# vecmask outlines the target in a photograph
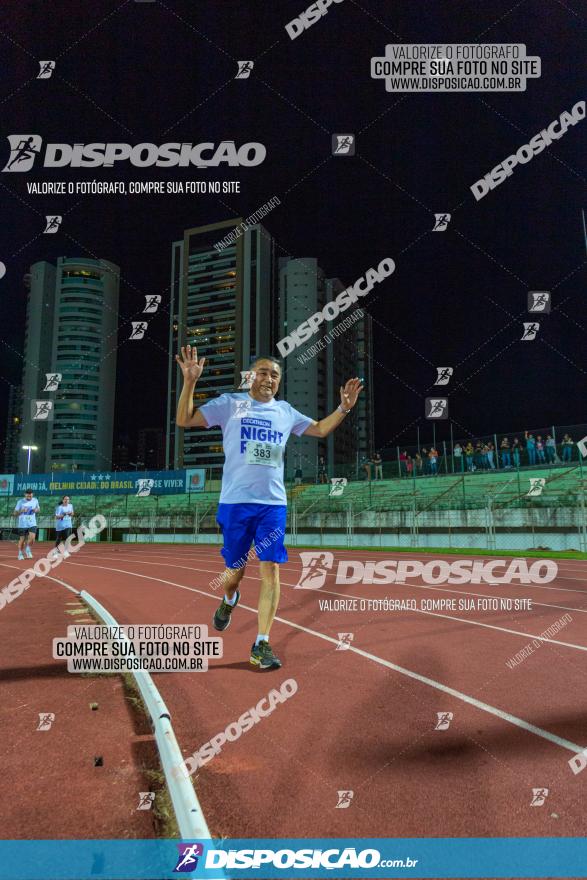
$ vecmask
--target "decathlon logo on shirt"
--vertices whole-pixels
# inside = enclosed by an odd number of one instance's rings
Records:
[[[241,422],[240,433],[240,450],[241,454],[245,454],[247,449],[247,441],[251,440],[281,445],[283,441],[284,433],[276,430],[272,430],[272,424],[270,420],[255,418],[243,418]]]

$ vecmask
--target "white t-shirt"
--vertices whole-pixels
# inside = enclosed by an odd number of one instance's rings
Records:
[[[16,505],[15,510],[19,511],[18,524],[19,528],[35,527],[37,524],[36,519],[36,515],[34,512],[39,505],[39,503],[36,497],[32,497],[30,501],[24,498],[19,500]]]
[[[283,478],[284,468],[284,449],[290,434],[301,435],[313,423],[313,419],[300,413],[285,401],[272,399],[268,404],[257,401],[246,393],[226,393],[208,402],[199,408],[209,427],[219,426],[222,430],[225,456],[220,503],[253,503],[275,505],[285,505],[287,501]]]
[[[61,514],[63,514],[63,519],[56,519],[56,530],[59,531],[72,528],[72,522],[73,506],[69,504],[67,505],[58,505],[55,512],[56,517]]]

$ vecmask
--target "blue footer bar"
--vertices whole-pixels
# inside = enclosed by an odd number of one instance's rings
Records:
[[[0,841],[0,876],[2,880],[87,880],[160,880],[182,876],[220,880],[239,878],[284,878],[394,878],[555,878],[587,876],[587,838],[479,838],[267,839],[238,839],[185,841],[167,840],[56,840]]]

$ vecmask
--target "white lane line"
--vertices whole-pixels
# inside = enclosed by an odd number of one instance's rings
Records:
[[[462,624],[478,626],[491,629],[505,633],[518,635],[528,639],[535,639],[561,646],[582,651],[587,651],[587,646],[550,639],[528,633],[465,618],[460,618],[445,614],[419,609],[409,609],[410,613],[414,613],[452,620]],[[314,594],[329,594],[345,598],[366,599],[366,596],[355,596],[349,593],[341,593],[321,588]],[[212,570],[174,564],[166,564],[166,567],[206,573],[214,573]],[[99,558],[118,562],[118,558],[113,558],[100,553]],[[133,563],[149,564],[148,560],[139,560],[131,559]],[[282,580],[280,585],[294,588],[295,585]],[[90,562],[86,563],[73,563],[71,564],[92,566]],[[254,579],[261,580],[256,575],[248,575]],[[372,601],[377,601],[377,598],[370,597]],[[544,606],[548,607],[560,607],[558,606]],[[487,598],[497,598],[491,596]],[[572,608],[568,610],[578,610]]]
[[[472,591],[443,588],[399,581],[395,581],[392,585],[381,584],[381,586],[404,586],[419,589],[441,592],[447,592],[462,596],[473,596],[483,598],[499,598],[499,595],[481,594]],[[150,554],[149,560],[141,560],[131,556],[121,557],[123,556],[111,557],[100,554],[93,554],[93,558],[109,559],[113,561],[120,560],[143,564],[163,565],[191,570],[204,571],[203,569],[196,569],[192,566],[182,565],[175,565],[170,563],[154,561],[151,556],[156,554]],[[537,602],[532,599],[533,605],[542,607],[559,609],[587,614],[587,609],[548,603]],[[496,584],[496,586],[517,588],[522,586],[530,588],[536,585],[506,584]],[[258,564],[257,560],[251,560],[247,565],[247,573],[255,579],[259,579],[250,574],[249,566]],[[288,563],[283,563],[280,570],[288,569]],[[178,559],[177,555],[163,558]],[[283,581],[284,586],[293,586]],[[571,591],[563,590],[567,592],[584,592],[582,591]],[[202,557],[197,561],[201,561],[207,557]],[[213,570],[204,570],[212,574]],[[372,584],[368,586],[377,586],[377,584]]]
[[[534,639],[553,644],[583,651],[587,651],[587,646],[579,645],[563,642],[524,632],[467,619],[455,617],[437,612],[426,611],[421,609],[409,609],[413,612],[430,616],[447,619],[471,625],[479,626],[507,633],[523,636],[527,639]],[[314,591],[317,593],[326,593],[348,599],[363,599],[366,597],[355,596],[328,590],[322,589]],[[376,599],[371,601],[377,601]]]
[[[80,591],[72,587],[65,582],[59,579],[52,576],[46,575],[41,576],[37,576],[39,580],[45,579],[54,581],[58,583],[68,589],[78,596]],[[14,565],[10,565],[6,563],[0,563],[1,567],[11,568],[16,570],[23,571],[23,569],[18,569],[18,567]],[[35,581],[31,581],[31,585],[32,583]]]
[[[356,647],[350,645],[349,650],[375,663],[413,679],[452,696],[459,700],[533,734],[551,742],[576,754],[583,752],[584,748],[568,740],[553,734],[500,709],[490,705],[450,687],[413,671],[400,666]],[[210,598],[217,602],[219,597],[204,591],[159,578],[134,572],[106,566],[92,566],[80,563],[71,563],[76,565],[120,573],[169,585]],[[287,619],[276,616],[276,621],[338,646],[338,640],[318,631],[310,629]],[[258,610],[239,602],[239,607],[244,609],[256,615]]]

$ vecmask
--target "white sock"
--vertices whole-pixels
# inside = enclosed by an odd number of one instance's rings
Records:
[[[228,605],[233,606],[235,605],[237,597],[236,592],[230,600],[226,595],[225,593],[224,597],[224,600]]]
[[[255,646],[258,646],[261,641],[265,641],[268,642],[269,638],[268,634],[258,634],[255,642]]]

